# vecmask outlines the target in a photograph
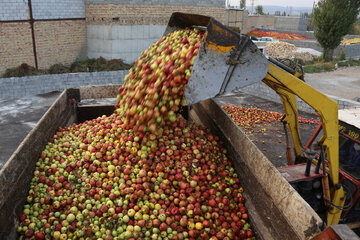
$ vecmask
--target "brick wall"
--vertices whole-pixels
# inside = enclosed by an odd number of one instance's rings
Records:
[[[207,6],[197,5],[193,6],[189,5],[169,5],[125,4],[90,4],[87,0],[86,11],[86,18],[87,24],[105,24],[128,25],[146,25],[150,24],[159,25],[167,25],[169,18],[173,12],[181,12],[206,15],[213,17],[219,21],[224,22],[225,9],[224,6]]]
[[[5,69],[15,67],[23,63],[26,63],[33,66],[35,65],[33,51],[32,46],[31,31],[30,26],[27,22],[9,23],[0,23],[0,73],[4,73]]]
[[[56,63],[70,64],[77,59],[83,59],[87,57],[86,40],[85,7],[84,0],[31,0],[34,23],[34,31],[38,64],[39,69],[44,69]],[[16,67],[23,63],[26,63],[35,67],[35,59],[34,55],[30,21],[28,0],[0,0],[0,77],[6,69]],[[77,18],[81,20],[70,20]],[[24,22],[15,22],[21,20]]]
[[[81,59],[86,58],[87,54],[86,43],[86,28],[84,20],[70,20],[66,21],[36,22],[34,27],[35,31],[38,60],[39,69],[44,69],[48,68],[52,65],[58,63],[69,65],[77,59]]]

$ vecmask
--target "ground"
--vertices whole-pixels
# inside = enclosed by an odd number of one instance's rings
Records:
[[[332,72],[328,72],[308,74],[305,75],[305,80],[308,84],[326,94],[327,94],[351,100],[356,100],[360,98],[360,66],[355,67],[346,67],[340,68]]]
[[[252,134],[246,133],[247,136],[272,163],[276,167],[287,166],[286,151],[286,142],[284,128],[281,122],[276,121],[271,123],[264,123],[255,127]],[[242,93],[237,93],[236,95],[230,94],[232,95],[217,97],[215,100],[218,105],[235,105],[240,106],[244,104],[248,107],[254,107],[271,111],[280,112],[284,113],[282,104],[273,102],[254,96]],[[305,146],[308,141],[315,130],[318,124],[310,124],[300,123],[299,126],[302,146]],[[318,119],[316,115],[303,112],[299,112],[299,116],[309,119]],[[266,132],[258,132],[264,128]],[[291,144],[290,132],[288,135]],[[294,154],[292,159],[295,159]]]
[[[36,124],[59,95],[57,91],[56,93],[51,93],[14,99],[0,99],[0,136],[1,134],[0,143],[0,169],[10,157],[17,147]]]

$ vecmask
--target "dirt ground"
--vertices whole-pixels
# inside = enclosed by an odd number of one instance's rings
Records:
[[[351,100],[355,100],[360,99],[360,66],[355,67],[343,67],[336,70],[332,72],[316,73],[312,74],[305,74],[305,81],[312,86],[317,89],[326,94],[327,94]]]

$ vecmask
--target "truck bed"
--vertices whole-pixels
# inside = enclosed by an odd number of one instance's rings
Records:
[[[238,174],[246,195],[251,222],[259,239],[310,239],[323,230],[323,221],[288,183],[269,160],[230,119],[214,100],[208,100],[194,105],[189,112],[189,119],[207,127],[219,136],[228,150],[228,157],[232,162]],[[22,142],[0,171],[0,239],[17,239],[15,229],[18,224],[18,216],[22,210],[28,191],[34,168],[39,155],[50,137],[58,127],[67,125],[96,117],[96,115],[110,114],[113,110],[113,104],[101,103],[97,105],[97,101],[84,102],[83,99],[90,99],[106,97],[115,97],[119,86],[98,86],[76,89],[69,89],[63,92]],[[250,99],[254,98],[248,95],[244,98]]]

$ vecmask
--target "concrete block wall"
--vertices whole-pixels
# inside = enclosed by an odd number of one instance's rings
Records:
[[[240,28],[238,29],[242,32],[240,33],[247,33],[245,32],[240,30],[243,30],[246,23],[245,24],[244,19],[248,16],[248,12],[243,10],[235,9],[226,9],[225,15],[224,18],[224,23],[226,26],[235,27]]]
[[[85,6],[83,0],[32,0],[33,18],[36,19],[50,19],[71,18],[85,18]]]
[[[19,20],[24,20],[29,19],[28,5],[28,1],[26,0],[0,0],[0,21]]]
[[[123,80],[128,71],[122,71],[99,72],[81,73],[57,74],[50,75],[30,76],[18,78],[0,78],[0,98],[15,97],[21,97],[31,95],[46,93],[54,91],[62,91],[66,88],[74,88],[82,86],[91,85],[96,85],[119,84],[123,83]]]
[[[277,30],[296,31],[306,31],[307,29],[307,27],[308,19],[305,19],[297,17],[277,16],[275,16],[275,24],[274,29]]]
[[[88,48],[88,58],[97,58],[101,56],[107,59],[118,59],[120,58],[129,63],[133,62],[140,56],[141,52],[160,39],[164,32],[166,27],[165,25],[137,25],[129,26],[117,25],[113,26],[101,25],[87,25],[87,34],[88,38],[87,42]]]
[[[345,48],[345,52],[346,58],[360,58],[360,44],[350,44],[352,45],[347,45],[343,48]]]
[[[96,58],[101,56],[107,59],[121,58],[128,63],[132,63],[140,56],[141,52],[147,48],[154,42],[160,39],[163,34],[170,17],[173,12],[184,12],[211,16],[224,23],[225,9],[225,0],[214,0],[210,1],[206,0],[170,0],[172,1],[158,0],[145,1],[139,0],[110,0],[106,1],[100,0],[86,0],[87,41],[88,47],[88,58]]]
[[[246,16],[244,20],[244,29],[242,29],[242,32],[246,33],[257,28],[274,29],[275,27],[275,17],[273,16]]]
[[[298,17],[276,16],[244,16],[244,23],[245,21],[243,32],[248,32],[257,28],[262,28],[264,29],[281,31],[297,33],[300,31],[306,31],[307,29],[308,19],[298,18]]]

